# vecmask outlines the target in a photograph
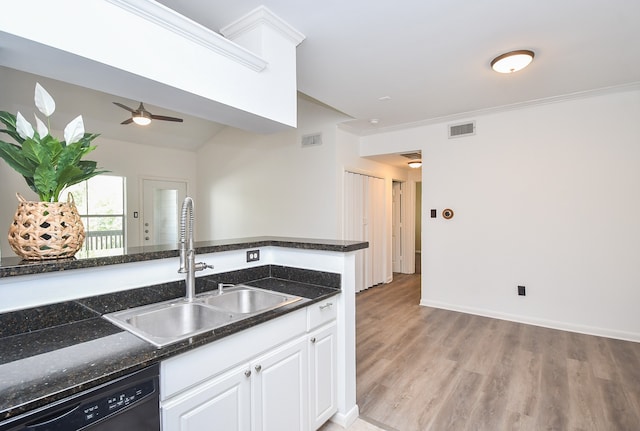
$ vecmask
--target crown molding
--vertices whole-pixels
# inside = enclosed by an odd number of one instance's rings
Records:
[[[297,46],[305,39],[305,36],[275,14],[265,6],[260,6],[228,25],[220,29],[221,34],[230,39],[234,39],[239,35],[243,33],[265,24],[277,31]]]
[[[110,3],[174,33],[179,36],[196,43],[216,53],[224,56],[255,71],[259,72],[265,69],[268,63],[263,59],[237,44],[229,40],[212,30],[200,24],[153,0],[104,0]]]
[[[631,83],[571,93],[563,95],[550,97],[494,107],[465,112],[422,120],[414,122],[373,129],[365,129],[354,126],[348,123],[357,121],[349,121],[338,124],[339,129],[355,134],[362,137],[375,135],[431,125],[447,123],[454,121],[468,120],[473,117],[517,110],[531,107],[557,103],[622,92],[640,90],[640,81],[636,81]]]

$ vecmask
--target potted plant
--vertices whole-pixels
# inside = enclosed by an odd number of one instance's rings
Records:
[[[19,205],[9,231],[9,242],[15,253],[26,259],[49,259],[71,257],[81,248],[85,237],[84,228],[70,193],[67,202],[59,202],[62,191],[67,187],[106,172],[98,169],[96,161],[82,160],[84,156],[95,149],[91,143],[99,134],[85,133],[82,116],[78,116],[64,128],[64,142],[49,134],[49,118],[55,110],[55,101],[40,84],[36,82],[35,91],[35,105],[46,118],[47,125],[36,115],[36,129],[18,112],[16,116],[5,111],[0,111],[0,120],[6,128],[0,130],[14,139],[17,143],[10,143],[0,140],[0,155],[8,165],[24,177],[27,184],[39,197],[39,202],[28,202],[18,193]]]

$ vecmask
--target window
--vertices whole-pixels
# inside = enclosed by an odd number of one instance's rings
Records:
[[[125,239],[124,218],[125,177],[106,175],[100,175],[66,189],[72,194],[85,228],[86,236],[84,245],[77,255],[85,257],[98,257],[123,253],[126,243]]]

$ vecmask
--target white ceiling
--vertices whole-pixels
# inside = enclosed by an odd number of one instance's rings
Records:
[[[307,37],[298,48],[297,74],[299,91],[353,117],[348,126],[360,133],[370,133],[385,128],[422,122],[452,115],[640,81],[640,0],[538,0],[399,0],[394,2],[378,0],[159,0],[165,5],[216,31],[260,5],[264,5]],[[507,76],[492,72],[489,62],[498,55],[516,49],[531,49],[537,54],[534,61],[526,70]],[[370,124],[369,119],[379,119],[377,126]],[[391,100],[380,101],[381,96]]]
[[[159,0],[165,5],[216,31],[263,4],[307,37],[298,48],[297,74],[299,91],[352,117],[344,126],[358,133],[365,134],[425,123],[475,112],[592,90],[640,83],[640,0],[546,0],[534,1],[512,0],[400,0],[393,2],[378,0]],[[154,114],[184,117],[185,123],[154,122],[147,128],[118,125],[128,114],[110,102],[117,101],[135,108],[140,101],[125,99],[49,80],[42,82],[58,101],[62,93],[69,92],[76,96],[73,106],[86,118],[87,129],[98,131],[106,137],[155,145],[193,149],[216,134],[223,126],[144,104]],[[488,64],[497,55],[514,49],[532,49],[537,55],[528,69],[511,75],[496,74]],[[12,69],[0,68],[1,105],[20,93],[24,101],[18,102],[32,110],[32,78],[26,91],[14,84]],[[88,106],[77,106],[78,98],[84,100]],[[375,126],[368,120],[379,119]]]

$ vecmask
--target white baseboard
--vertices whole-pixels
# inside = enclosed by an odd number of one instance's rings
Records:
[[[584,334],[604,337],[636,342],[640,342],[640,333],[629,332],[575,324],[568,322],[556,321],[525,316],[515,315],[477,308],[457,305],[438,301],[429,301],[421,300],[420,305],[477,315],[487,317],[544,327],[554,329],[562,330]]]
[[[346,429],[354,423],[359,416],[359,408],[357,404],[346,413],[338,412],[331,417],[330,421],[337,424]]]

